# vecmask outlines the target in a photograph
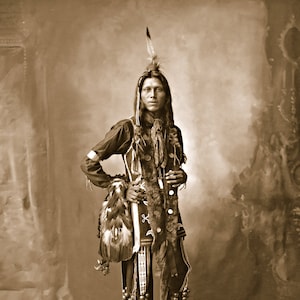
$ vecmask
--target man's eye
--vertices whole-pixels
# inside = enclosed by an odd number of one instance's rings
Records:
[[[143,91],[147,93],[149,93],[151,90],[151,88],[144,88]]]
[[[157,88],[156,89],[157,92],[162,92],[163,90],[163,88],[159,87]]]

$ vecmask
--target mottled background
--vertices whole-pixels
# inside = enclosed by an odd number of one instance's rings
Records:
[[[112,265],[110,275],[105,277],[93,269],[97,256],[97,217],[105,192],[95,187],[92,192],[86,189],[84,176],[79,169],[80,160],[116,121],[132,116],[134,92],[137,80],[147,65],[145,30],[148,25],[164,72],[171,86],[175,123],[182,129],[187,163],[184,168],[188,174],[187,188],[180,192],[180,205],[187,234],[186,247],[193,269],[190,278],[191,300],[251,300],[296,299],[300,288],[299,250],[294,236],[287,241],[290,205],[298,196],[298,185],[287,190],[286,185],[292,186],[288,167],[297,165],[297,155],[293,155],[292,164],[284,165],[284,153],[273,145],[275,140],[283,135],[288,139],[297,137],[298,131],[289,102],[284,107],[291,122],[285,121],[277,108],[282,101],[280,94],[283,72],[290,74],[293,65],[285,59],[279,46],[279,38],[293,15],[299,16],[299,4],[295,1],[226,0],[222,1],[194,0],[187,1],[179,0],[154,1],[56,0],[0,0],[0,127],[1,157],[0,186],[1,196],[0,219],[1,224],[0,300],[34,299],[85,300],[108,299],[121,299],[120,270],[117,264]],[[124,172],[120,157],[114,157],[104,164],[104,170],[113,173]],[[292,77],[288,77],[285,83],[293,88]],[[292,45],[298,45],[297,37],[292,36]]]

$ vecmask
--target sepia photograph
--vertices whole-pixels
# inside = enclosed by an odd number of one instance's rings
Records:
[[[292,300],[299,300],[300,291],[300,0],[0,0],[0,246],[0,300]]]

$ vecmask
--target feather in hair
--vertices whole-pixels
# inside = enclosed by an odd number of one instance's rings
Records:
[[[146,37],[147,46],[147,50],[149,55],[149,59],[150,59],[153,66],[157,69],[159,68],[159,63],[157,59],[157,55],[154,49],[150,34],[148,27],[146,29],[146,33],[147,39]]]

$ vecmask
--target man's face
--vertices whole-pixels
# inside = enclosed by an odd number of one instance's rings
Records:
[[[156,78],[148,78],[144,81],[143,86],[141,92],[141,98],[144,104],[146,109],[151,112],[156,112],[160,110],[164,105],[166,100],[166,94],[164,90],[163,86],[160,80]]]

